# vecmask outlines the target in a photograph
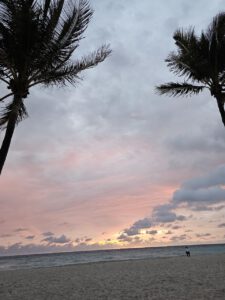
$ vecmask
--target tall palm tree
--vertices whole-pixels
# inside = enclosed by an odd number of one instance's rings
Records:
[[[216,100],[224,127],[225,125],[225,111],[224,107],[225,99],[225,13],[221,13],[216,15],[206,31],[203,31],[200,36],[197,36],[193,28],[186,30],[177,30],[174,34],[173,38],[177,47],[177,52],[170,53],[166,61],[170,71],[179,76],[184,78],[184,82],[171,82],[157,86],[156,88],[159,94],[167,94],[171,96],[182,96],[198,94],[205,89],[209,90],[211,94]]]
[[[29,94],[30,87],[40,84],[48,86],[53,85],[66,85],[67,83],[74,84],[79,80],[79,73],[84,70],[95,66],[104,60],[109,55],[111,51],[108,46],[104,45],[94,52],[78,60],[73,60],[72,55],[78,47],[91,18],[93,13],[87,0],[83,0],[77,1],[71,0],[0,0],[0,80],[6,84],[10,92],[0,99],[0,104],[5,104],[0,114],[0,129],[5,130],[5,133],[0,151],[0,175],[4,165],[16,124],[26,117],[27,113],[24,100]],[[12,97],[6,103],[2,103],[7,97]]]

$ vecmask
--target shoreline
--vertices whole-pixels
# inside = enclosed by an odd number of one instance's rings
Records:
[[[152,250],[158,249],[177,248],[185,248],[185,244],[183,245],[176,245],[158,246],[144,247],[124,248],[101,249],[95,250],[72,251],[56,252],[52,252],[34,253],[16,254],[4,255],[0,255],[0,259],[3,258],[23,257],[30,256],[39,256],[58,255],[71,254],[78,253],[76,254],[89,253],[94,253],[116,251],[126,251],[147,250],[154,249]],[[225,246],[225,242],[220,242],[222,243],[210,243],[204,244],[206,243],[200,244],[188,244],[189,247],[198,247],[217,246]]]
[[[0,298],[7,300],[22,299],[26,300],[50,299],[56,300],[73,299],[90,300],[109,299],[138,299],[173,300],[177,299],[210,300],[225,300],[225,254],[208,254],[206,255],[194,255],[189,258],[184,256],[167,257],[121,261],[91,262],[90,263],[29,269],[6,270],[0,272]]]
[[[16,271],[37,270],[44,269],[63,268],[79,266],[86,265],[111,263],[127,262],[140,261],[162,260],[164,260],[178,258],[186,258],[186,254],[180,254],[182,255],[164,256],[160,257],[136,258],[125,259],[105,260],[97,261],[85,262],[81,262],[68,264],[62,265],[46,266],[36,267],[32,267],[9,269],[0,269],[0,274],[1,272]],[[209,254],[210,253],[204,253],[202,254],[191,254],[190,259],[194,257],[203,257],[205,256],[210,258],[210,256],[225,256],[225,253],[216,253],[218,254],[213,253]]]

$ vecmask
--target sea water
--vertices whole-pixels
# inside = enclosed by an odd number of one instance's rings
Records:
[[[60,253],[45,254],[23,255],[16,256],[0,257],[0,271],[6,270],[23,269],[37,268],[59,266],[63,266],[77,264],[81,264],[95,262],[100,262],[130,260],[146,259],[163,258],[175,256],[180,256],[185,255],[185,246],[171,246],[169,247],[159,247],[127,249],[88,251]],[[225,244],[217,244],[213,245],[194,245],[189,247],[191,252],[191,256],[195,255],[216,254],[225,253]]]

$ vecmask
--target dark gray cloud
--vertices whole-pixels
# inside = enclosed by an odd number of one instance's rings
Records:
[[[7,247],[5,246],[0,246],[0,254],[1,256],[8,255],[13,255],[28,254],[47,253],[52,253],[66,251],[74,251],[74,248],[69,244],[67,244],[60,246],[54,244],[50,245],[36,244],[28,244],[26,245],[19,242],[20,243],[15,243]]]
[[[216,148],[218,152],[223,152],[225,149],[225,144],[223,138],[222,140],[222,135],[217,138],[216,136],[211,139],[206,140],[202,140],[200,136],[201,135],[196,135],[196,133],[191,134],[193,135],[187,135],[185,138],[181,135],[174,138],[172,138],[168,139],[169,143],[168,142],[168,146],[177,151],[187,152],[191,151],[193,153],[199,152],[200,153],[203,151],[208,151],[212,152]]]
[[[156,221],[165,221],[172,222],[176,220],[185,220],[185,216],[177,216],[173,211],[180,206],[185,204],[186,206],[194,211],[219,211],[224,209],[224,205],[217,205],[225,202],[225,191],[223,185],[225,178],[223,178],[224,174],[225,166],[220,166],[213,170],[207,175],[203,177],[197,177],[187,181],[181,185],[181,188],[175,191],[171,200],[168,204],[159,206],[154,208],[153,212],[153,216]],[[221,184],[222,186],[218,185]]]
[[[155,224],[162,223],[168,223],[178,221],[182,221],[186,220],[186,217],[182,215],[178,215],[174,212],[172,210],[176,208],[174,205],[175,204],[164,204],[166,205],[161,205],[156,207],[153,209],[152,218]]]
[[[151,227],[152,223],[151,225],[151,220],[149,218],[146,218],[139,220],[135,222],[132,226],[133,228],[142,229],[148,228]]]
[[[35,235],[29,235],[24,238],[28,240],[33,240],[35,237]]]
[[[214,207],[210,207],[205,205],[197,205],[191,208],[193,209],[191,210],[196,211],[202,212],[205,211],[212,211],[216,209]]]
[[[10,234],[2,234],[1,236],[0,234],[0,238],[7,238],[13,236]]]
[[[54,236],[54,233],[49,231],[45,232],[43,232],[42,235],[47,237],[52,236]]]
[[[225,203],[225,190],[223,186],[225,182],[225,165],[222,165],[217,168],[213,169],[207,174],[203,177],[199,176],[186,181],[181,185],[181,188],[175,191],[172,198],[171,203],[174,207],[178,207],[181,204],[185,204],[194,211],[218,211],[224,209],[224,204],[220,205],[218,204]]]
[[[174,233],[173,232],[169,230],[166,232],[166,235],[170,235]]]
[[[149,218],[145,218],[141,219],[137,221],[130,227],[126,229],[124,229],[123,234],[124,232],[127,236],[131,236],[138,235],[141,229],[145,229],[151,227],[152,223],[151,224],[151,219]]]
[[[223,166],[220,166],[214,170],[213,170],[208,174],[205,176],[192,179],[191,179],[184,183],[182,187],[193,190],[194,189],[199,189],[212,187],[220,185],[225,185],[225,165],[221,165]]]
[[[85,236],[84,237],[80,237],[75,239],[74,241],[79,244],[84,243],[86,243],[92,241],[93,239],[89,237]]]
[[[120,237],[117,237],[118,240],[124,242],[130,242],[128,243],[132,242],[133,238],[126,234],[122,233],[122,234],[118,236]]]
[[[71,242],[71,239],[70,239],[63,234],[64,235],[62,235],[58,237],[52,236],[47,237],[41,241],[46,242],[50,244],[66,244]]]
[[[99,249],[100,244],[96,243],[90,245],[85,243],[82,243],[76,246],[74,246],[70,243],[62,244],[33,244],[35,243],[28,244],[24,244],[20,242],[7,246],[1,246],[0,244],[0,256],[13,255],[27,254],[48,253],[67,252],[76,251],[91,250],[95,250]],[[112,244],[108,244],[106,243],[103,247],[103,249],[110,249],[114,248]]]
[[[202,238],[211,236],[211,234],[209,233],[203,233],[201,234],[196,234],[196,237]]]
[[[176,225],[175,225],[171,227],[172,229],[176,230],[182,228],[182,226]]]
[[[178,215],[171,210],[175,208],[169,204],[165,204],[165,205],[158,206],[155,208],[154,208],[152,216],[155,223],[155,224],[160,223],[167,223],[174,222],[178,220],[182,221],[185,220],[185,217],[180,215],[176,216]]]
[[[132,236],[137,235],[139,234],[140,228],[133,227],[129,227],[131,228],[124,229],[124,233],[128,236]]]
[[[217,205],[225,202],[225,189],[222,187],[225,183],[225,166],[223,165],[215,169],[210,172],[203,177],[196,177],[186,181],[182,184],[180,188],[174,192],[172,197],[169,203],[156,206],[153,209],[151,217],[146,218],[150,224],[156,224],[172,223],[178,221],[185,221],[191,218],[193,215],[186,216],[176,213],[176,209],[183,206],[194,211],[219,211],[224,209],[224,205]],[[138,234],[137,226],[133,226],[136,224],[141,224],[145,218],[136,222],[128,229],[124,233],[129,233],[126,235],[133,235]],[[174,224],[173,229],[178,229],[182,227]],[[170,224],[166,227],[170,227],[173,225]]]
[[[143,240],[138,236],[129,236],[123,233],[116,239],[120,242],[123,242],[124,244],[124,242],[129,244],[129,247],[132,247],[132,245],[136,246],[142,244],[143,244]]]
[[[159,232],[156,230],[148,230],[150,231],[146,231],[146,233],[151,235],[155,235]]]
[[[194,211],[218,211],[223,210],[225,206],[218,204],[225,203],[225,189],[222,187],[225,183],[225,164],[211,171],[203,177],[196,177],[186,181],[181,186],[181,188],[175,191],[170,202],[167,204],[159,206],[154,208],[153,213],[153,217],[155,221],[161,222],[165,221],[172,222],[176,220],[180,220],[181,221],[187,219],[183,216],[179,215],[177,216],[173,211],[181,205],[185,205],[190,209]]]
[[[18,228],[13,231],[15,232],[24,232],[29,230],[26,228]]]
[[[85,242],[89,242],[92,241],[92,238],[85,238]]]
[[[183,235],[175,236],[171,237],[170,240],[174,242],[182,241],[188,239],[188,236],[185,234],[181,234]]]
[[[182,188],[174,193],[173,199],[174,203],[190,203],[188,204],[196,203],[217,204],[215,203],[225,202],[225,189],[215,186],[216,187],[211,187],[204,189],[205,188],[197,189],[188,189]]]

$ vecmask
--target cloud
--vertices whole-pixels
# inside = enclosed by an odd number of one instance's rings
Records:
[[[168,223],[178,221],[182,221],[186,220],[186,217],[182,215],[177,215],[175,212],[171,211],[177,207],[172,203],[168,203],[170,204],[166,204],[158,206],[153,209],[152,218],[152,219],[154,222],[154,224],[163,223]]]
[[[74,241],[79,244],[84,243],[86,243],[92,241],[93,239],[89,237],[85,236],[84,237],[76,238]]]
[[[152,223],[151,225],[151,220],[149,218],[145,218],[140,220],[139,220],[135,222],[132,226],[134,228],[143,229],[151,227]]]
[[[225,207],[225,205],[211,206],[203,205],[199,204],[195,204],[194,207],[192,204],[191,209],[193,211],[219,211],[224,209]]]
[[[186,240],[188,237],[186,234],[181,234],[183,235],[175,236],[171,237],[170,240],[174,242]]]
[[[144,246],[144,241],[138,236],[129,236],[123,233],[118,237],[117,238],[118,241],[126,244],[126,247],[128,243],[129,247],[136,246],[140,246],[140,245]]]
[[[173,232],[169,230],[164,234],[168,235],[173,234]]]
[[[225,201],[225,189],[216,186],[214,187],[203,188],[195,189],[190,189],[182,188],[176,191],[173,196],[173,202],[178,204],[181,203],[188,203],[190,206],[201,203],[210,204],[216,204]]]
[[[28,235],[30,236],[26,236],[25,239],[29,240],[33,240],[35,237],[35,235]]]
[[[68,238],[64,235],[64,234],[58,237],[51,236],[47,237],[41,241],[45,242],[48,242],[50,244],[66,244],[71,242],[72,241]]]
[[[151,231],[146,231],[146,234],[155,235],[159,232],[156,230],[149,230]]]
[[[18,228],[13,231],[15,232],[21,232],[28,231],[28,229],[26,228]]]
[[[180,189],[176,190],[173,195],[171,202],[172,205],[177,206],[181,204],[185,204],[194,211],[218,211],[223,209],[225,205],[216,205],[225,202],[225,189],[222,187],[225,183],[225,165],[222,165],[210,171],[207,175],[193,178],[187,181],[182,184]]]
[[[183,206],[193,211],[219,211],[224,209],[224,205],[217,205],[224,202],[225,202],[225,189],[217,184],[222,184],[225,182],[225,178],[220,178],[225,175],[225,166],[221,166],[214,170],[209,174],[203,177],[198,177],[185,181],[180,188],[175,191],[170,201],[166,204],[158,205],[153,208],[151,216],[139,220],[133,223],[133,225],[123,231],[121,235],[117,238],[120,240],[124,240],[131,241],[128,237],[139,235],[141,229],[147,228],[160,224],[161,226],[165,223],[169,223],[186,221],[192,217],[192,215],[186,216],[177,213],[176,210]],[[188,238],[185,233],[183,235],[171,237],[171,241],[176,241]],[[179,229],[183,226],[168,224],[173,229]],[[146,234],[156,234],[158,230],[146,231]],[[196,235],[198,237],[206,237],[211,235],[208,233]],[[165,234],[173,234],[171,230]],[[223,227],[223,223],[217,226],[219,227]],[[184,232],[190,232],[193,230],[187,230]]]
[[[29,254],[48,253],[53,253],[67,251],[74,251],[75,249],[69,244],[61,245],[61,246],[54,244],[49,245],[37,244],[26,244],[26,245],[19,242],[20,243],[15,243],[11,245],[7,246],[0,246],[0,255],[4,256],[5,255],[12,255]]]
[[[182,226],[176,225],[175,225],[171,227],[172,229],[176,230],[182,228]]]
[[[7,238],[13,236],[10,234],[2,234],[1,236],[0,234],[0,238]]]
[[[225,223],[222,223],[218,225],[218,228],[224,228],[225,227]]]
[[[209,233],[204,233],[202,234],[196,234],[196,237],[202,238],[203,237],[208,237],[212,235]]]
[[[129,236],[131,236],[138,235],[140,230],[139,228],[131,227],[130,228],[124,229],[124,233],[128,235]]]
[[[185,204],[190,209],[194,211],[218,211],[224,209],[224,205],[216,205],[225,202],[225,189],[217,184],[225,184],[225,166],[221,166],[209,173],[204,177],[197,177],[187,181],[182,184],[180,189],[177,189],[173,194],[172,198],[169,203],[157,206],[153,210],[151,218],[154,224],[161,223],[171,223],[177,221],[183,221],[187,220],[187,216],[179,215],[174,211],[181,205]]]
[[[225,165],[222,165],[220,166],[214,170],[213,170],[208,174],[204,176],[191,179],[187,181],[183,184],[183,188],[192,189],[190,190],[199,189],[208,188],[221,185],[225,185]]]
[[[49,231],[45,232],[43,232],[42,235],[47,237],[52,236],[54,236],[54,233]]]
[[[130,242],[128,243],[132,242],[133,239],[131,239],[133,238],[123,233],[120,235],[118,236],[120,237],[117,237],[118,240],[124,242]]]
[[[89,242],[92,241],[92,238],[87,238],[86,237],[85,242]]]
[[[138,235],[141,229],[145,229],[151,227],[152,223],[151,225],[151,219],[146,217],[146,218],[141,219],[135,222],[134,222],[132,226],[126,229],[124,229],[123,234],[124,232],[127,236],[131,236]]]

